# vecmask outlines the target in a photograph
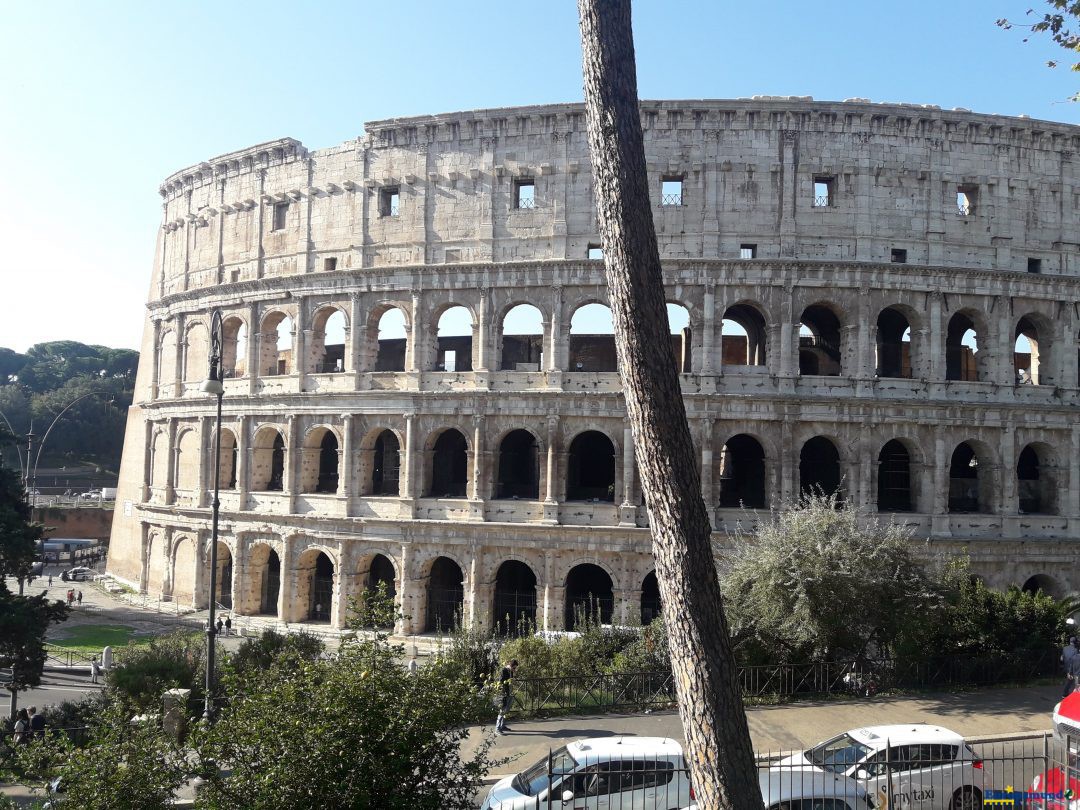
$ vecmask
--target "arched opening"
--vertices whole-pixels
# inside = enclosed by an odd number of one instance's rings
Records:
[[[911,461],[909,452],[903,443],[894,439],[886,443],[879,452],[878,461],[878,512],[913,512],[913,503],[911,483]]]
[[[207,329],[201,324],[194,324],[188,328],[185,335],[184,356],[184,380],[188,382],[201,382],[207,379],[209,370],[209,350]]]
[[[227,544],[218,540],[216,558],[217,562],[215,602],[223,608],[232,609],[233,605],[232,589],[233,579],[233,557]]]
[[[443,498],[460,498],[466,496],[468,477],[468,453],[466,438],[457,429],[449,429],[442,432],[434,443],[431,455],[431,483],[428,493],[428,497]]]
[[[440,556],[432,564],[429,580],[428,591],[426,631],[445,632],[459,625],[462,621],[464,592],[463,584],[464,578],[461,568],[451,559]]]
[[[569,372],[614,372],[618,370],[612,315],[609,306],[597,303],[590,303],[582,306],[574,311],[571,320],[569,343]]]
[[[380,554],[375,554],[371,561],[365,584],[367,590],[377,590],[380,586],[384,587],[388,597],[392,599],[396,598],[396,574],[392,562],[387,556]]]
[[[284,482],[285,452],[284,440],[280,432],[273,428],[265,428],[258,431],[254,439],[252,460],[251,483],[253,491],[282,491]]]
[[[187,493],[193,492],[198,486],[199,471],[201,464],[199,441],[199,436],[195,430],[186,430],[177,438],[177,444],[174,485],[176,490]]]
[[[222,428],[220,433],[221,441],[221,451],[218,478],[221,489],[235,489],[237,484],[237,474],[238,446],[236,436],[230,429]]]
[[[595,501],[614,502],[615,468],[615,448],[610,439],[604,434],[597,431],[585,431],[574,438],[570,445],[568,456],[567,481],[567,501]]]
[[[397,308],[391,308],[384,312],[379,319],[377,333],[377,352],[374,371],[405,371],[408,338],[406,328],[406,320],[403,311]]]
[[[438,371],[472,371],[473,321],[469,310],[462,306],[452,306],[443,312],[438,321],[436,355],[434,369]]]
[[[877,375],[882,378],[912,378],[911,353],[911,327],[907,318],[898,308],[890,307],[880,311],[877,322],[877,338],[876,355]]]
[[[337,438],[332,431],[326,430],[319,444],[318,455],[317,479],[315,487],[315,493],[337,493],[339,476],[338,469],[339,465],[338,444]]]
[[[1048,342],[1040,339],[1040,329],[1033,318],[1023,316],[1016,325],[1013,361],[1016,383],[1023,384],[1045,385],[1053,382],[1049,370],[1053,366],[1049,363]],[[1042,329],[1044,334],[1050,330]]]
[[[169,484],[167,478],[169,459],[169,436],[164,430],[160,430],[154,436],[151,453],[151,486],[155,488],[164,488]]]
[[[1037,574],[1027,579],[1022,586],[1022,591],[1033,594],[1040,592],[1056,598],[1058,597],[1058,586],[1056,581],[1052,576],[1044,574]]]
[[[679,373],[689,373],[693,371],[692,355],[692,331],[690,325],[689,311],[683,305],[667,303],[666,307],[668,318],[672,349]]]
[[[1019,512],[1027,514],[1058,514],[1056,479],[1050,460],[1049,448],[1029,444],[1023,448],[1018,458],[1016,469],[1018,488]]]
[[[195,603],[196,549],[194,541],[188,538],[183,538],[176,543],[173,552],[173,563],[172,596],[174,602],[186,604]]]
[[[241,377],[246,374],[247,342],[247,326],[239,317],[229,317],[224,320],[222,326],[222,365],[224,376],[228,378]]]
[[[720,450],[720,492],[719,505],[724,508],[763,508],[766,504],[766,476],[764,451],[760,443],[754,438],[745,434],[740,434],[730,438]]]
[[[315,549],[309,549],[301,555],[298,565],[297,588],[297,596],[300,602],[306,609],[302,621],[327,622],[331,619],[333,598],[334,563],[326,553]]]
[[[655,571],[648,573],[643,582],[641,593],[641,624],[646,626],[661,615],[661,602],[658,581]]]
[[[333,373],[345,371],[347,322],[345,315],[341,310],[334,307],[325,307],[317,312],[313,318],[310,353],[313,360],[313,373]]]
[[[588,621],[611,625],[614,606],[613,582],[605,570],[595,564],[580,564],[571,569],[566,578],[565,593],[565,628],[573,631],[583,622]]]
[[[523,562],[511,560],[501,564],[496,575],[493,615],[496,631],[508,635],[530,635],[535,628],[536,618],[536,577],[530,567]]]
[[[946,337],[946,380],[975,381],[979,380],[978,357],[978,335],[974,322],[970,316],[964,313],[955,313],[949,321]]]
[[[522,499],[535,500],[539,498],[539,461],[538,444],[535,436],[527,430],[518,429],[510,432],[502,439],[499,449],[496,491],[495,495],[496,499]]]
[[[964,442],[956,447],[951,458],[949,476],[950,481],[948,509],[950,513],[974,513],[988,511],[981,497],[979,462],[976,452],[970,443]]]
[[[800,492],[803,497],[821,494],[828,496],[839,493],[842,478],[841,474],[839,453],[832,441],[822,435],[809,439],[803,446],[800,455]]]
[[[537,307],[526,304],[519,304],[507,311],[502,324],[502,345],[500,369],[512,371],[540,371],[543,367],[543,344],[544,340],[543,315]]]
[[[158,383],[161,388],[158,396],[167,397],[173,395],[174,387],[176,380],[177,364],[176,352],[177,348],[175,331],[169,330],[161,336],[158,349]]]
[[[373,456],[371,482],[371,494],[379,496],[399,496],[400,460],[400,444],[396,435],[391,430],[383,430],[376,439],[373,450]]]
[[[824,305],[817,304],[807,307],[802,313],[799,326],[799,358],[800,374],[808,375],[839,376],[842,372],[841,341],[841,324],[835,313]]]
[[[250,555],[250,562],[251,580],[255,587],[254,600],[256,606],[254,612],[260,615],[268,615],[277,616],[281,576],[281,568],[279,555],[269,546],[264,544],[258,544],[252,548]]]
[[[721,329],[722,365],[727,366],[765,366],[767,362],[767,325],[765,319],[759,310],[750,304],[740,303],[730,307],[724,312]]]
[[[293,345],[293,321],[286,313],[278,311],[271,313],[264,318],[261,331],[260,370],[262,374],[268,376],[293,374],[294,368]]]

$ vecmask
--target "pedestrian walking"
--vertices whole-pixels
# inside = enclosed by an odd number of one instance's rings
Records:
[[[53,581],[53,577],[50,573],[50,575],[48,575],[48,586],[52,587]]]
[[[29,722],[29,729],[32,737],[43,738],[45,734],[45,729],[46,721],[44,715],[38,712],[36,706],[32,706],[28,708]]]
[[[219,617],[216,623],[216,631],[219,636],[222,635],[223,631],[224,624],[223,620]]]
[[[98,662],[97,656],[93,656],[91,664],[91,684],[98,684],[98,680],[100,675],[100,666]]]
[[[82,606],[81,605],[83,600],[83,591],[79,590],[76,597],[78,605]]]
[[[497,732],[503,734],[510,730],[505,721],[505,717],[512,703],[512,682],[519,664],[518,659],[511,659],[507,666],[503,667],[500,675],[499,686],[501,694],[500,707],[495,726]]]
[[[13,745],[21,745],[29,742],[30,727],[27,709],[23,708],[18,711],[12,739]]]
[[[225,629],[225,636],[227,637],[231,635],[232,621],[231,616],[227,615],[225,619],[224,625]]]
[[[1077,681],[1071,673],[1071,663],[1076,658],[1080,652],[1080,647],[1076,636],[1071,636],[1067,644],[1063,647],[1060,659],[1063,665],[1065,671],[1066,677],[1062,692],[1062,698],[1071,693],[1077,686]]]

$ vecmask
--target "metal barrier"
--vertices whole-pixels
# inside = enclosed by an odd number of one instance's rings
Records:
[[[46,654],[46,666],[79,667],[90,668],[92,657],[80,651],[45,642],[44,647]]]
[[[1055,773],[1070,759],[1062,743],[1047,736],[1021,740],[969,744],[952,732],[932,726],[896,727],[860,729],[858,738],[842,735],[804,752],[767,753],[758,756],[758,783],[765,810],[860,810],[917,807],[927,810],[968,810],[999,806],[1064,810],[1068,802],[1054,786]],[[680,743],[669,739],[641,737],[611,737],[580,741],[550,752],[546,758],[493,786],[483,807],[488,810],[506,807],[561,808],[570,803],[576,808],[672,810],[694,807],[695,795]]]

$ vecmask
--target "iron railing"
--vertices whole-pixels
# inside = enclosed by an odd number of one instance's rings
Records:
[[[661,198],[661,206],[683,206],[683,194],[663,194]]]
[[[925,659],[870,659],[857,662],[822,662],[743,666],[737,667],[737,677],[744,697],[749,699],[808,698],[835,695],[871,695],[884,689],[919,689],[993,685],[1027,682],[1056,675],[1059,665],[1056,650],[1033,655],[1029,650],[1009,654],[941,656]],[[514,711],[524,716],[581,711],[659,708],[672,705],[676,699],[674,683],[671,672],[597,673],[581,675],[514,679]]]
[[[818,195],[814,197],[813,207],[820,208],[829,207],[831,203],[830,197],[827,195]]]
[[[974,206],[963,204],[957,204],[957,215],[961,217],[966,217],[972,214],[974,210]]]

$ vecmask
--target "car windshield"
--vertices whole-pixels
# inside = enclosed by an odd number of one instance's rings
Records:
[[[819,745],[806,752],[807,759],[813,764],[833,773],[841,773],[870,754],[872,749],[856,740],[846,733]]]
[[[549,786],[549,758],[545,757],[529,768],[516,775],[511,785],[516,792],[527,796],[536,796]],[[551,782],[557,782],[559,777],[571,772],[577,767],[577,763],[564,746],[550,754],[550,766]]]

